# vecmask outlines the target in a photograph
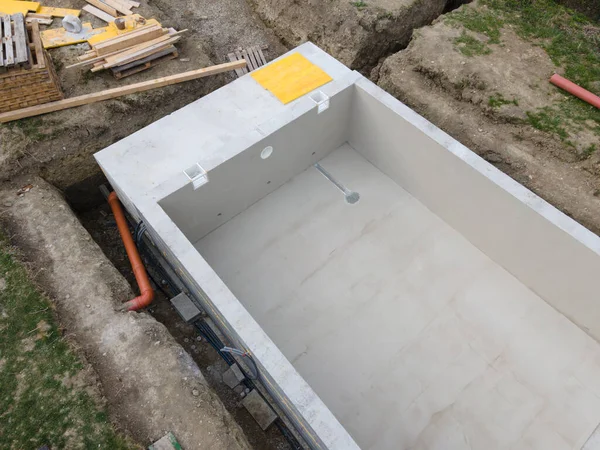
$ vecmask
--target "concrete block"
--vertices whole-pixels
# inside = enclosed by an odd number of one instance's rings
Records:
[[[195,321],[201,317],[201,312],[199,308],[192,302],[186,294],[182,292],[175,297],[171,299],[171,304],[175,307],[177,311],[184,321],[191,323]]]
[[[275,413],[256,390],[252,390],[242,401],[243,404],[264,431],[276,420],[277,416]]]
[[[229,369],[224,372],[222,376],[223,382],[232,389],[233,389],[242,382],[245,378],[242,372],[237,364],[233,364]]]

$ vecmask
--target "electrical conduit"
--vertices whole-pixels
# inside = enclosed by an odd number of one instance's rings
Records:
[[[120,309],[130,311],[136,311],[149,305],[153,300],[154,296],[154,292],[152,288],[146,271],[130,232],[125,216],[116,192],[112,191],[108,197],[108,202],[114,215],[116,222],[119,231],[134,273],[140,292],[139,296],[123,304]]]

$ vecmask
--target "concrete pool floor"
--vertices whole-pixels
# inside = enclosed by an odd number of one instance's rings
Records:
[[[361,195],[359,203],[347,205],[342,192],[312,166],[194,244],[197,249],[359,444],[363,449],[446,449],[461,448],[580,449],[600,421],[600,345],[488,257],[345,143],[320,162],[342,184]]]

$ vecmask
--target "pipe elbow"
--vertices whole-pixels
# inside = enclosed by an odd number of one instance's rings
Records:
[[[143,293],[139,296],[131,300],[130,300],[123,304],[121,309],[127,311],[137,311],[146,307],[150,305],[154,299],[154,290],[148,290]]]

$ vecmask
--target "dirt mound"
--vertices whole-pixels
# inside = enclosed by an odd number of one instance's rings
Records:
[[[353,69],[367,71],[378,63],[379,59],[406,46],[414,29],[430,23],[444,11],[449,3],[456,3],[456,0],[403,0],[399,1],[387,0],[351,1],[343,0],[250,0],[259,14],[290,47],[296,46],[307,41],[311,41]]]
[[[379,85],[505,172],[595,232],[600,234],[600,155],[595,151],[598,140],[596,122],[585,121],[567,126],[567,119],[558,126],[552,109],[562,105],[565,95],[549,84],[548,80],[554,71],[560,71],[543,49],[520,38],[510,26],[501,27],[493,40],[485,34],[467,32],[457,23],[445,19],[418,31],[407,49],[385,60],[379,73]],[[490,24],[489,11],[480,11]],[[470,5],[460,9],[474,10]]]

